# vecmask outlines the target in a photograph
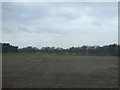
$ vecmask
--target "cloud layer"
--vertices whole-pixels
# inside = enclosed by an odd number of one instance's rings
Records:
[[[3,42],[8,42],[14,45],[18,45],[19,47],[23,47],[29,45],[35,46],[40,48],[44,46],[50,46],[67,48],[72,46],[91,45],[101,45],[113,43],[117,43],[118,41],[118,22],[117,24],[118,18],[117,14],[118,15],[117,11],[118,5],[117,7],[117,2],[105,3],[100,3],[95,2],[85,3],[80,2],[78,3],[73,2],[69,3],[57,3],[53,2],[49,3],[45,3],[39,2],[40,3],[34,2],[21,2],[17,3],[9,2],[4,2],[2,5],[2,18],[3,30],[2,28],[3,34]]]

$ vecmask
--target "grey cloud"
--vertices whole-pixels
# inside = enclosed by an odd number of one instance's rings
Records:
[[[56,45],[63,47],[68,47],[74,45],[76,46],[79,45],[87,43],[92,45],[97,44],[102,44],[114,42],[117,42],[116,36],[117,34],[117,3],[104,3],[106,2],[100,3],[93,3],[95,2],[89,3],[81,3],[83,2],[75,3],[47,3],[37,3],[30,2],[32,3],[23,2],[19,3],[19,2],[14,3],[4,2],[2,6],[3,37],[4,37],[3,41],[6,42],[10,42],[14,44],[17,44],[22,47],[23,46],[28,43],[35,46],[41,47],[45,45],[58,46]],[[19,36],[19,39],[14,37]],[[108,38],[110,38],[109,42]],[[106,34],[109,33],[109,35]],[[39,39],[39,40],[36,39],[40,38]],[[31,42],[34,41],[34,43]]]

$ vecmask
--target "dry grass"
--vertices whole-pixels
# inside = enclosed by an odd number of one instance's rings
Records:
[[[118,86],[118,59],[117,57],[107,56],[77,56],[53,55],[45,54],[41,55],[37,54],[3,54],[3,88],[114,88]]]

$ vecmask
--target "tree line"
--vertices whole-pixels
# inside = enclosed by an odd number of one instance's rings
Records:
[[[116,56],[120,55],[119,48],[120,50],[120,45],[114,44],[106,45],[99,47],[101,46],[90,46],[84,45],[80,47],[71,47],[67,49],[60,48],[50,47],[42,47],[41,49],[34,47],[30,46],[22,48],[19,49],[18,46],[13,46],[8,43],[0,43],[0,44],[2,47],[2,53],[49,53],[64,54],[70,54],[75,55],[73,54],[78,55],[102,55],[107,56],[105,55],[112,56]]]

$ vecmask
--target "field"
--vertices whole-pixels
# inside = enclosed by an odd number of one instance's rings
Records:
[[[3,88],[114,88],[118,87],[118,57],[110,56],[78,56],[72,55],[74,56],[66,55],[53,55],[45,54],[41,55],[37,54],[3,54],[2,62],[3,68],[2,75],[2,80]]]

